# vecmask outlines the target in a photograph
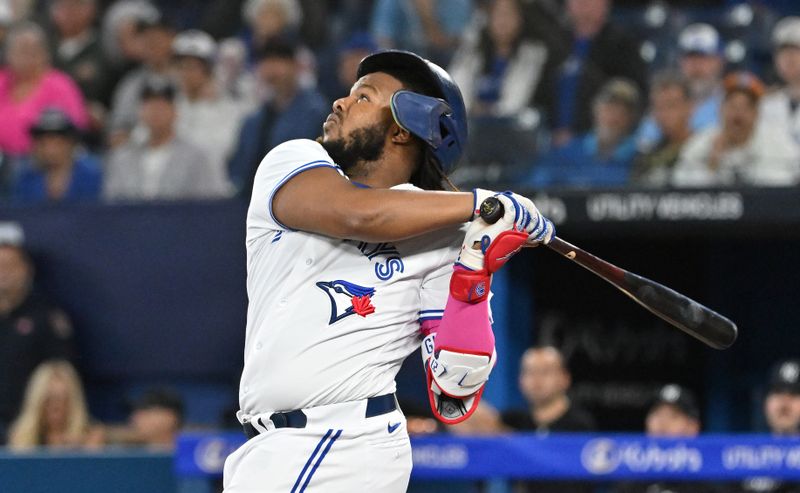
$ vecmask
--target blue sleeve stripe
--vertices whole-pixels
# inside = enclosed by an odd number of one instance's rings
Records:
[[[275,195],[280,189],[284,185],[292,178],[301,173],[315,168],[324,167],[330,167],[338,170],[338,167],[327,161],[321,160],[316,160],[302,165],[296,168],[285,176],[275,187],[271,193],[268,200],[268,210],[271,218],[276,224],[285,229],[291,231],[296,231],[279,222],[275,217],[272,210],[272,202]]]
[[[445,311],[442,309],[431,309],[427,310],[422,310],[418,313],[420,314],[433,313],[442,313]]]
[[[442,318],[442,316],[440,315],[438,316],[429,316],[421,317],[417,320],[420,322],[422,322],[430,320],[441,320]]]

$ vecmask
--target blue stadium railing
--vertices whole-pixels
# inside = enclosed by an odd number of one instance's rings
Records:
[[[535,434],[510,434],[493,437],[458,437],[450,435],[431,435],[412,438],[414,468],[411,483],[438,481],[451,482],[506,479],[577,480],[604,483],[619,481],[645,480],[734,482],[753,477],[768,477],[780,480],[800,482],[800,438],[779,438],[763,435],[706,435],[692,439],[656,439],[630,434],[583,434],[539,436]],[[112,450],[85,453],[71,452],[13,454],[0,451],[0,492],[26,491],[71,493],[120,492],[212,492],[211,483],[220,479],[225,457],[245,441],[242,433],[189,433],[181,435],[175,455],[157,452]]]

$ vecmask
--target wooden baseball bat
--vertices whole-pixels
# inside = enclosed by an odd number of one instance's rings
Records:
[[[654,281],[630,272],[614,265],[558,237],[554,237],[546,246],[590,271],[614,286],[643,307],[667,322],[715,349],[725,349],[731,346],[737,338],[738,327],[729,319],[690,298]],[[504,212],[502,202],[491,196],[481,204],[480,215],[486,222],[492,224],[501,218]]]

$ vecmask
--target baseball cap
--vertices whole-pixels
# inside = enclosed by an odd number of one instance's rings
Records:
[[[213,63],[215,59],[217,51],[217,45],[213,38],[208,34],[200,30],[192,29],[179,33],[175,38],[172,45],[173,55],[179,57],[191,57],[200,59],[209,64]]]
[[[702,55],[716,55],[720,54],[721,48],[720,37],[718,32],[714,27],[709,24],[701,23],[695,23],[684,28],[680,33],[678,43],[681,51],[683,55],[699,54]]]
[[[152,76],[145,79],[140,92],[140,99],[145,100],[151,98],[163,98],[172,101],[176,94],[176,87],[168,78],[160,76]]]
[[[775,48],[780,48],[786,46],[793,46],[800,47],[800,17],[794,16],[789,16],[780,20],[775,26],[772,33],[772,38]]]
[[[73,123],[67,114],[57,108],[46,108],[40,114],[37,120],[30,128],[30,134],[35,137],[45,134],[58,134],[70,136],[77,136],[78,130]]]
[[[700,413],[693,393],[688,389],[676,384],[668,384],[660,388],[649,408],[650,412],[659,405],[666,404],[674,406],[687,416],[695,419],[699,419]]]
[[[769,393],[783,393],[800,394],[800,361],[796,360],[785,360],[777,363],[772,369],[769,382]]]
[[[595,102],[609,102],[621,104],[626,106],[633,111],[638,111],[640,103],[640,95],[639,90],[633,82],[623,78],[613,78],[603,85],[595,98]]]
[[[723,81],[723,85],[726,96],[736,92],[743,92],[749,94],[756,102],[762,97],[765,91],[765,87],[758,77],[751,73],[744,71],[734,72],[726,76]]]

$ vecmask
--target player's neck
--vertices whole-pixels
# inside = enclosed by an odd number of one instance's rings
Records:
[[[353,181],[371,188],[385,189],[401,184],[410,182],[410,170],[405,166],[394,156],[387,152],[385,152],[377,161],[359,161],[352,168],[347,170],[346,175]]]

